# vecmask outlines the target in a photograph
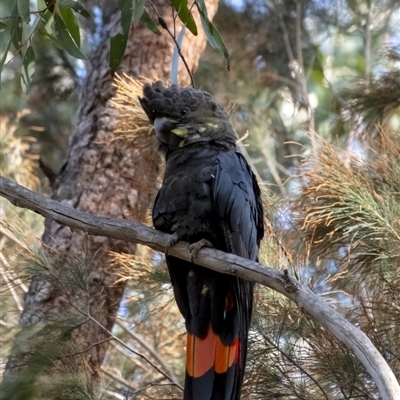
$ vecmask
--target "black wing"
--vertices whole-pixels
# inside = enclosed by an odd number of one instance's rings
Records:
[[[253,173],[242,155],[237,152],[222,152],[217,159],[216,174],[213,187],[214,205],[216,213],[220,219],[220,223],[224,233],[225,241],[227,247],[226,251],[251,260],[257,260],[258,255],[259,245],[264,233],[263,214],[261,199],[261,193]]]
[[[218,155],[217,161],[215,179],[213,187],[214,209],[219,219],[225,241],[226,251],[251,260],[258,260],[259,245],[264,233],[263,214],[260,191],[255,177],[249,166],[242,155],[236,152],[224,152]],[[240,348],[240,360],[222,376],[216,378],[216,390],[219,385],[218,380],[222,379],[221,386],[221,398],[214,389],[216,396],[212,398],[235,399],[240,398],[240,391],[243,379],[247,353],[248,334],[252,312],[254,283],[233,276],[232,281],[235,308],[226,312],[226,323],[220,335],[222,342],[231,342],[233,337],[239,336]]]

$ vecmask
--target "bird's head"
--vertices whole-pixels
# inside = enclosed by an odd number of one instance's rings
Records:
[[[143,98],[139,99],[144,110],[152,123],[158,138],[161,150],[167,153],[195,143],[204,142],[213,142],[225,147],[236,148],[236,136],[228,115],[222,107],[215,102],[210,94],[204,91],[191,88],[179,88],[176,84],[167,88],[159,81],[152,84],[145,84],[143,88]]]

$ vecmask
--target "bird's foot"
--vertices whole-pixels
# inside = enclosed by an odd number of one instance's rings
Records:
[[[170,248],[174,246],[180,239],[179,235],[177,233],[173,233],[169,239],[165,248],[165,255],[168,255]]]
[[[189,246],[189,250],[191,254],[191,263],[196,258],[198,253],[203,247],[214,248],[214,245],[209,241],[205,239],[201,239],[201,240],[194,243]]]

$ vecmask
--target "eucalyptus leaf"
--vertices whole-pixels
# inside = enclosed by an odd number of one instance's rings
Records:
[[[71,9],[72,8],[68,8],[62,7],[60,4],[59,11],[60,9],[60,14],[70,35],[78,47],[80,47],[80,33],[78,20]]]
[[[124,35],[128,35],[132,19],[132,11],[133,13],[132,6],[132,1],[134,0],[121,0],[117,1],[117,6],[121,11],[121,24],[123,31]]]
[[[198,33],[197,27],[192,14],[188,7],[188,0],[171,0],[171,3],[174,8],[178,14],[179,17],[182,22],[193,34],[193,35],[197,35]]]
[[[78,2],[74,2],[73,6],[72,7],[73,9],[85,18],[90,19],[92,19],[92,15]]]
[[[11,37],[7,44],[3,54],[2,55],[0,61],[0,71],[1,71],[5,62],[6,61],[8,52],[11,46],[12,41]]]
[[[161,35],[161,32],[155,22],[147,12],[145,9],[141,18],[140,17],[140,22],[153,32],[158,35]]]
[[[45,38],[51,41],[57,48],[62,49],[64,48],[62,46],[59,42],[56,37],[55,37],[51,34],[46,31],[45,29],[39,28],[38,30],[41,35]]]
[[[128,35],[118,34],[117,35],[111,38],[110,41],[109,65],[113,73],[114,72],[115,72],[121,62],[125,52],[127,41]]]
[[[21,85],[24,92],[26,92],[26,91],[29,86],[31,82],[31,80],[35,70],[35,54],[33,49],[32,46],[29,46],[24,56],[21,71]]]
[[[81,59],[87,59],[85,55],[81,51],[73,39],[60,15],[56,13],[54,16],[54,25],[55,29],[56,37],[62,47],[71,55],[76,58]]]
[[[140,20],[144,12],[144,8],[145,0],[132,0],[132,14],[133,22],[134,26],[136,26]]]
[[[77,1],[73,0],[60,0],[59,5],[65,8],[69,8],[74,10],[80,14],[84,17],[88,19],[91,19],[92,17],[90,13]]]
[[[22,20],[19,16],[14,19],[14,23],[11,29],[11,41],[15,48],[21,56],[22,58],[22,35],[23,29],[22,24]]]
[[[30,21],[30,0],[18,0],[18,13],[24,22],[29,23]]]
[[[65,8],[72,8],[74,3],[76,2],[73,0],[59,0],[59,5]]]
[[[221,50],[227,63],[227,69],[230,70],[230,60],[228,51],[224,42],[220,34],[216,28],[208,18],[207,10],[205,5],[204,0],[196,0],[196,4],[198,8],[202,25],[208,41],[213,48]]]

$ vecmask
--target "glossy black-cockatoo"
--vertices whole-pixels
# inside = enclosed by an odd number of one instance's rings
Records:
[[[173,85],[167,88],[159,81],[151,85],[147,83],[143,89],[142,107],[153,124],[158,139],[159,149],[165,154],[166,166],[162,186],[155,200],[153,211],[153,222],[156,229],[173,234],[171,245],[180,240],[189,242],[194,253],[205,244],[220,250],[253,260],[257,260],[260,241],[263,236],[263,214],[259,188],[254,175],[241,153],[236,148],[236,136],[228,115],[207,92]],[[253,283],[237,277],[219,273],[169,255],[166,257],[176,302],[185,320],[187,332],[186,371],[184,400],[239,400],[245,370],[248,336],[253,300]]]

